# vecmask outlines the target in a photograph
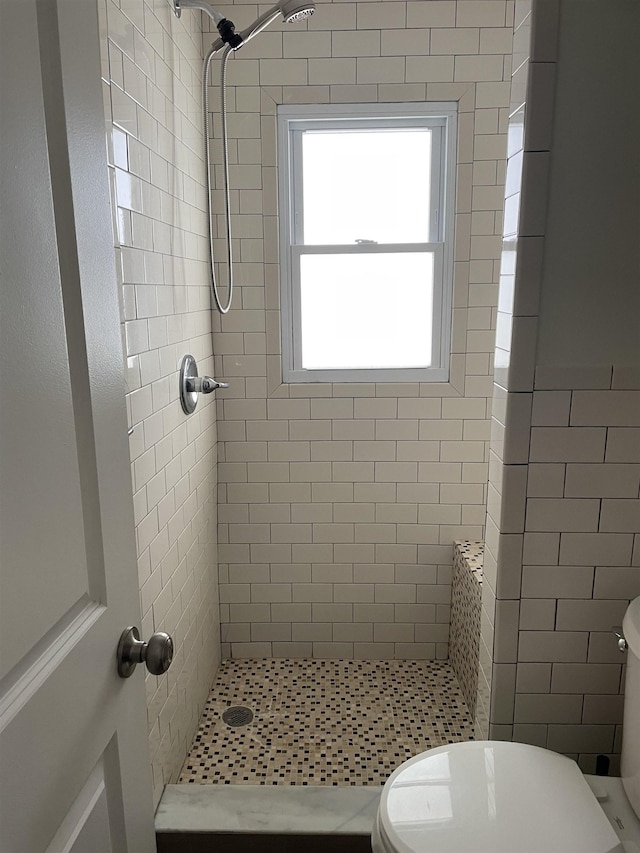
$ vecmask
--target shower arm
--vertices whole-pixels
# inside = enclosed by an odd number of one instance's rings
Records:
[[[172,0],[175,15],[179,18],[181,17],[182,8],[189,8],[199,10],[207,14],[214,22],[220,34],[220,38],[216,42],[216,47],[214,53],[221,49],[226,44],[230,45],[232,49],[236,49],[242,45],[243,41],[242,37],[235,32],[235,25],[230,21],[216,9],[204,0]]]
[[[182,9],[185,8],[197,9],[204,12],[210,16],[217,26],[224,18],[224,16],[208,3],[203,0],[173,0],[174,10],[176,17],[180,18]]]

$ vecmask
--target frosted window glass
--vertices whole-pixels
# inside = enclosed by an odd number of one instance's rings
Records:
[[[302,366],[306,369],[349,369],[426,367],[431,366],[434,254],[405,253],[301,255],[301,274]]]
[[[384,243],[428,242],[431,156],[431,130],[390,130],[306,131],[302,136],[304,244],[352,244],[358,240],[368,240]]]

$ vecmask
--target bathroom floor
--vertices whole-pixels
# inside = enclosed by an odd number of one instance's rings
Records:
[[[312,660],[224,660],[205,707],[192,747],[182,768],[179,782],[200,784],[305,785],[381,785],[397,765],[425,749],[473,738],[473,723],[454,674],[448,662]],[[254,713],[250,724],[235,727],[224,722],[221,715],[231,706],[245,706]]]

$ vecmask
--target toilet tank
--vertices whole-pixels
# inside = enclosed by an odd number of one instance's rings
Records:
[[[621,766],[622,783],[628,798],[636,814],[640,817],[640,596],[630,603],[623,620],[623,633],[628,645],[625,690],[623,736]]]

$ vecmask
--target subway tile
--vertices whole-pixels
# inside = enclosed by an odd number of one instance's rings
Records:
[[[585,531],[597,532],[600,514],[600,500],[579,499],[529,498],[527,502],[526,517],[526,531],[538,532]]]
[[[513,33],[511,27],[501,27],[481,26],[480,33],[480,54],[490,54],[495,53],[508,55],[512,53]]]
[[[609,428],[607,431],[607,441],[605,459],[607,463],[618,463],[622,462],[631,463],[640,463],[640,429],[624,428]]]
[[[519,600],[497,600],[495,606],[494,644],[493,655],[495,663],[514,663],[519,659],[518,648]]]
[[[568,566],[524,565],[522,572],[522,592],[523,598],[558,599],[566,598],[577,599],[590,599],[593,591],[594,573],[594,568],[590,566]]]
[[[427,82],[453,82],[454,76],[454,60],[452,56],[408,56],[406,60],[406,83]]]
[[[548,748],[558,752],[581,753],[606,753],[613,752],[614,726],[598,725],[560,725],[550,724],[548,731]]]
[[[592,631],[589,636],[588,663],[608,663],[619,664],[621,655],[620,651],[617,644],[617,639],[611,630],[604,632],[598,632]]]
[[[263,658],[270,657],[272,653],[270,642],[248,642],[246,643],[238,642],[231,643],[232,657],[249,659],[254,658]]]
[[[314,603],[321,602],[333,602],[333,585],[330,583],[321,583],[315,582],[313,583],[294,583],[291,587],[291,594],[294,602]]]
[[[561,498],[564,493],[565,474],[566,466],[560,463],[531,463],[528,467],[527,490],[527,498]]]
[[[576,664],[559,662],[553,664],[551,688],[552,693],[577,694],[617,694],[620,689],[622,664],[592,663],[584,663]]]
[[[389,3],[377,2],[370,2],[372,3],[357,4],[357,23],[358,29],[365,30],[371,29],[376,30],[381,30],[397,28],[404,29],[406,25],[406,7],[405,3],[398,3],[392,7]]]
[[[412,584],[395,584],[375,584],[375,602],[380,604],[389,603],[416,603],[416,586]]]
[[[640,572],[637,568],[611,567],[596,567],[593,594],[594,599],[624,599],[631,600],[640,595]]]
[[[523,598],[520,603],[520,628],[523,630],[554,630],[556,626],[556,599],[541,598],[525,599]]]
[[[518,694],[516,698],[514,719],[519,724],[579,724],[582,720],[582,696],[555,694],[551,695],[535,694]]]
[[[518,283],[514,296],[513,310],[514,316],[529,316],[538,314],[540,286],[542,275],[542,266],[544,243],[544,237],[526,237],[519,234],[518,241],[518,247],[515,272]],[[538,388],[537,381],[537,371],[536,374],[536,388]]]
[[[390,583],[394,582],[395,576],[394,566],[390,564],[366,564],[362,565],[355,565],[353,568],[353,579],[355,583]],[[354,615],[356,621],[358,617]]]
[[[582,720],[583,724],[612,724],[621,725],[623,721],[624,711],[624,697],[621,695],[584,695],[584,702]]]
[[[422,101],[426,100],[426,82],[413,83],[387,84],[382,83],[378,85],[378,101],[381,103],[394,103]]]
[[[614,365],[613,374],[612,389],[617,390],[640,390],[640,368],[636,365]]]
[[[602,501],[602,507],[599,528],[601,532],[635,532],[640,530],[640,500],[624,500],[606,499]]]
[[[478,27],[462,27],[458,26],[454,28],[434,28],[431,34],[431,54],[436,55],[454,56],[466,54],[478,54],[480,34]]]
[[[516,690],[518,694],[527,694],[538,693],[547,694],[550,692],[552,663],[518,663],[517,667]]]
[[[584,565],[590,563],[603,566],[621,566],[630,565],[633,543],[633,534],[597,533],[561,533],[560,563],[566,565]]]
[[[406,643],[400,642],[395,644],[395,652],[394,659],[431,660],[436,659],[436,644],[432,643]]]
[[[598,631],[604,631],[612,626],[621,624],[623,617],[628,605],[627,600],[580,600],[562,599],[557,606],[556,629],[560,631],[577,631],[581,630]]]
[[[431,0],[428,4],[421,0],[411,0],[407,4],[407,28],[424,27],[437,28],[441,27],[452,28],[456,26],[456,0]]]
[[[369,643],[373,641],[374,637],[374,626],[371,624],[354,623],[352,624],[338,624],[333,627],[333,634],[332,639],[336,642],[358,642]]]
[[[403,30],[383,29],[381,36],[381,45],[378,34],[378,52],[385,56],[429,55],[430,51],[430,30],[423,28],[412,28]],[[347,45],[347,51],[351,50],[351,46]],[[357,55],[352,52],[347,55]]]
[[[567,468],[565,488],[565,495],[571,497],[630,498],[637,498],[640,486],[640,465],[607,463],[605,464],[568,464]]]
[[[535,388],[548,390],[561,389],[571,390],[582,389],[609,389],[611,385],[612,365],[594,366],[571,366],[551,365],[549,366],[537,366],[535,377]]]
[[[492,668],[492,687],[491,720],[493,724],[506,725],[513,723],[515,692],[516,664],[494,664]]]
[[[483,81],[497,81],[502,79],[503,73],[503,59],[501,55],[484,55],[472,56],[456,55],[454,66],[454,81],[459,82],[471,82],[475,83]],[[502,140],[500,145],[504,146]]]
[[[348,420],[344,419],[340,420],[327,421],[330,425],[331,433],[330,437],[334,440],[354,440],[373,441],[374,438],[383,438],[392,436],[377,435],[376,430],[376,421],[371,419],[359,420]],[[380,423],[385,423],[393,424],[393,421],[383,421]],[[328,436],[322,436],[322,438],[328,438]]]
[[[436,463],[422,462],[418,465],[418,479],[420,483],[430,484],[437,483],[460,483],[462,478],[462,468],[461,463],[455,462],[440,462]],[[431,502],[425,495],[424,502]],[[403,490],[403,494],[409,494],[408,490]]]
[[[481,4],[475,0],[458,0],[456,7],[456,26],[460,27],[471,26],[482,26],[501,27],[505,25],[506,21],[506,8],[508,4],[503,0],[485,0]]]
[[[312,622],[328,622],[332,623],[339,622],[345,622],[349,623],[353,621],[353,605],[349,603],[312,603]]]
[[[353,566],[346,564],[313,564],[310,568],[310,573],[307,582],[320,583],[351,583],[354,579]],[[300,577],[295,580],[306,580]]]
[[[360,622],[391,623],[394,619],[394,604],[364,604],[356,603],[353,607],[353,619],[356,623]]]
[[[333,520],[337,522],[348,522],[373,523],[375,520],[376,505],[372,503],[358,503],[350,504],[340,503],[335,506],[333,513]]]
[[[513,727],[513,738],[516,742],[528,744],[546,749],[547,741],[547,732],[548,726],[545,724],[515,724]]]
[[[532,426],[553,427],[568,427],[569,419],[571,400],[571,391],[535,391],[533,397]]]
[[[405,60],[404,56],[394,56],[390,57],[357,57],[356,79],[358,84],[379,83],[402,83],[405,79]]]
[[[521,631],[519,636],[518,653],[518,662],[555,662],[559,661],[576,662],[586,662],[587,651],[588,633],[583,632],[555,631]]]
[[[354,524],[325,524],[317,523],[312,525],[313,531],[313,541],[316,543],[330,542],[331,543],[348,543],[354,541]]]
[[[536,14],[531,16],[531,58],[537,62],[555,62],[557,57],[557,44],[559,20],[559,5],[558,0],[548,0],[536,10]]]
[[[533,427],[531,431],[531,439],[530,462],[583,462],[598,463],[604,460],[606,433],[605,429],[587,427],[579,429],[554,427]]]
[[[353,543],[355,544],[345,543],[336,543],[334,547],[334,558],[336,562],[340,562],[358,564],[369,564],[375,561],[375,548],[373,544]],[[383,559],[379,561],[376,558],[375,562],[391,562]]]
[[[556,68],[555,63],[535,62],[529,63],[527,103],[527,120],[525,124],[525,135],[524,146],[526,151],[545,151],[550,150],[551,146],[553,120],[553,110],[555,94],[555,78]]]

